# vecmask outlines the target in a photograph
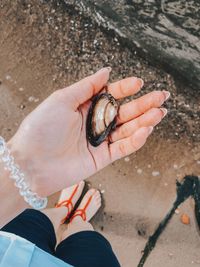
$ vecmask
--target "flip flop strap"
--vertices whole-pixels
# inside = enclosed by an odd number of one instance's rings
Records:
[[[67,217],[73,209],[74,208],[72,203],[71,200],[66,200],[61,202],[55,206],[56,208],[63,207],[67,207],[68,209]]]
[[[69,205],[70,205],[73,210],[74,207],[72,201],[72,199],[76,193],[78,189],[79,185],[77,185],[71,195],[69,199],[62,201],[61,202],[56,204],[56,206],[57,208],[63,206],[64,206],[68,207],[69,210]]]
[[[63,223],[68,219],[71,212],[74,208],[72,201],[72,199],[77,191],[79,186],[80,185],[77,185],[71,195],[69,199],[62,201],[61,202],[56,204],[55,207],[57,208],[62,207],[66,207],[68,208],[68,212],[64,219],[62,220],[62,224]]]
[[[77,209],[71,219],[70,222],[72,221],[74,217],[79,216],[81,216],[84,221],[86,221],[86,210],[92,199],[93,195],[91,195],[85,205],[84,208],[80,209]]]
[[[81,209],[80,209],[76,210],[76,211],[72,217],[70,221],[71,222],[74,218],[75,217],[79,216],[82,217],[83,220],[86,221],[86,214],[85,210]]]

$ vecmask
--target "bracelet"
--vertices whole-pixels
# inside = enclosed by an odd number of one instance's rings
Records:
[[[33,208],[39,210],[44,209],[47,205],[48,200],[45,196],[45,198],[39,197],[37,193],[32,192],[29,185],[28,184],[25,180],[25,176],[23,172],[21,172],[19,167],[14,161],[14,157],[12,156],[11,155],[9,150],[3,137],[0,136],[0,162],[3,162],[5,171],[6,170],[10,170],[10,174],[9,178],[13,180],[16,187],[19,188],[19,192],[20,194],[29,205]]]

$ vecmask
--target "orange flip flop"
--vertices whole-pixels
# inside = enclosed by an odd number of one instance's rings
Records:
[[[73,217],[80,216],[81,216],[84,221],[86,221],[87,217],[86,219],[86,210],[91,201],[93,197],[96,192],[95,190],[94,194],[91,195],[85,205],[84,208],[80,209],[77,209],[74,213],[70,220],[70,222],[75,218]]]
[[[71,213],[71,212],[74,208],[74,206],[72,202],[72,200],[78,189],[79,185],[78,183],[77,185],[73,191],[69,199],[64,200],[60,202],[55,205],[56,208],[62,207],[66,207],[68,208],[68,212],[66,216],[62,221],[61,223],[63,224],[69,217]]]

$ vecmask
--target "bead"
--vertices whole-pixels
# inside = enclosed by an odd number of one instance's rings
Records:
[[[19,171],[19,169],[15,166],[11,165],[13,166],[10,166],[10,169],[11,175],[18,175]]]
[[[4,139],[0,136],[0,155],[2,155],[4,153],[5,149],[5,143]]]
[[[8,151],[5,151],[3,155],[2,154],[2,158],[1,158],[4,163],[10,162],[9,161],[10,159]]]

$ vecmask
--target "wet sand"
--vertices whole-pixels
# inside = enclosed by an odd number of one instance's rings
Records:
[[[200,167],[199,139],[200,135],[199,102],[199,94],[182,84],[176,82],[170,75],[159,69],[154,68],[138,57],[137,53],[120,46],[118,40],[104,33],[87,18],[72,10],[67,9],[61,1],[28,1],[28,4],[23,1],[7,1],[3,0],[0,4],[0,82],[0,109],[1,113],[0,124],[1,134],[8,139],[14,134],[22,119],[53,91],[66,86],[97,70],[103,66],[113,66],[111,81],[127,76],[134,75],[145,79],[145,84],[142,94],[157,89],[167,89],[173,94],[167,105],[169,113],[166,119],[156,129],[144,148],[129,157],[118,161],[88,179],[89,186],[95,186],[102,191],[105,205],[94,220],[95,229],[104,234],[111,242],[123,267],[137,266],[143,248],[148,237],[153,231],[158,223],[170,207],[175,197],[175,180],[192,173],[198,175]],[[146,263],[146,267],[174,266],[179,267],[200,266],[200,239],[196,229],[193,214],[193,201],[187,201],[180,209],[179,214],[176,214],[159,241],[155,249]],[[190,225],[183,225],[180,221],[181,213],[187,213],[191,219]],[[50,198],[50,206],[56,201],[57,195]]]

